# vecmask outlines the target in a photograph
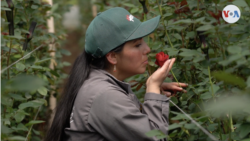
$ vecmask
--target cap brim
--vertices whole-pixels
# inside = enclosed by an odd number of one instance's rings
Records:
[[[160,21],[160,17],[161,17],[160,15],[151,19],[141,23],[141,24],[127,40],[128,41],[135,39],[141,38],[150,34],[157,28]]]

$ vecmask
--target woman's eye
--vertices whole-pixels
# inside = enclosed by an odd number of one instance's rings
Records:
[[[142,44],[137,44],[136,47],[138,47]]]

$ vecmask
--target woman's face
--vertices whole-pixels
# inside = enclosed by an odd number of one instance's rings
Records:
[[[137,74],[141,74],[145,72],[148,62],[147,63],[148,59],[147,55],[150,51],[150,49],[146,43],[143,39],[144,38],[139,38],[141,39],[138,39],[126,42],[122,51],[118,56],[117,58],[117,62],[116,67],[117,71],[120,75],[124,74],[128,75],[125,77],[129,77]]]

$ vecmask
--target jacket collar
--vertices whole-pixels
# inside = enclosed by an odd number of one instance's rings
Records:
[[[104,74],[102,75],[108,76],[108,78],[116,82],[116,84],[117,84],[128,93],[133,93],[133,90],[132,92],[130,84],[123,81],[121,81],[114,77],[113,75],[106,71],[101,69],[92,69],[91,72],[96,73],[98,74],[96,75],[100,74]]]

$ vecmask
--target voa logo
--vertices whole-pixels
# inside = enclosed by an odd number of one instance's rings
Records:
[[[240,18],[241,14],[239,8],[237,6],[233,5],[229,5],[227,6],[223,9],[222,16],[225,21],[229,23],[233,23],[237,22]]]

